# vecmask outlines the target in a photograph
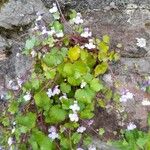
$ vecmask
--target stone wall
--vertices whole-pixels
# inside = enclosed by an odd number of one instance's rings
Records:
[[[68,8],[74,8],[82,13],[85,20],[84,25],[91,28],[95,36],[100,37],[104,34],[109,34],[112,39],[112,48],[120,51],[121,57],[120,62],[116,65],[112,66],[114,73],[116,77],[122,84],[122,85],[127,86],[133,89],[143,80],[143,76],[150,75],[150,0],[73,0],[69,1],[65,0],[59,0],[61,7],[64,12],[68,10]],[[9,0],[9,2],[3,4],[0,8],[0,94],[3,94],[8,81],[24,75],[26,71],[30,68],[31,60],[27,58],[21,54],[25,39],[30,35],[30,30],[33,24],[36,17],[36,11],[42,11],[45,15],[46,21],[50,21],[51,17],[49,13],[47,8],[51,8],[52,0]],[[145,127],[147,117],[148,109],[141,106],[140,103],[143,98],[147,98],[147,95],[143,94],[135,94],[135,101],[128,105],[126,107],[129,114],[131,113],[129,120],[138,120],[140,127]],[[137,44],[137,38],[144,38],[146,41],[146,47],[139,47]],[[122,48],[118,48],[118,43],[122,44]],[[130,106],[134,105],[134,107]]]

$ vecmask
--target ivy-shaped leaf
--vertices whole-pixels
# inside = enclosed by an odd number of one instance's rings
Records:
[[[103,74],[107,71],[108,67],[108,63],[106,62],[104,62],[96,66],[95,70],[94,68],[94,73],[95,77],[99,76],[99,75]]]
[[[47,92],[42,91],[40,92],[39,92],[34,95],[35,103],[36,105],[46,110],[49,108],[50,104],[50,100],[47,94],[45,93]]]
[[[80,57],[80,47],[78,46],[73,46],[75,47],[71,47],[68,52],[68,56],[69,58],[72,62],[76,60]]]

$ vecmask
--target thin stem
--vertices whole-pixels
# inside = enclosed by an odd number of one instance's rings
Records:
[[[73,150],[71,139],[71,131],[69,129],[69,138],[70,150]]]

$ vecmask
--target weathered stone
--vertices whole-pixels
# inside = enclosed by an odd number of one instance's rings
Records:
[[[121,150],[117,148],[109,145],[107,143],[103,142],[98,139],[94,138],[93,143],[93,144],[96,148],[98,150]]]
[[[5,51],[3,50],[7,48],[5,47],[9,47],[9,45],[5,38],[3,38],[0,34],[0,52]]]
[[[6,29],[13,29],[15,27],[20,26],[24,26],[29,24],[33,22],[33,21],[36,17],[36,13],[39,11],[45,13],[45,14],[49,12],[48,11],[44,6],[43,3],[39,0],[29,0],[31,1],[25,0],[9,0],[9,2],[4,4],[0,11],[0,27],[2,27]]]
[[[127,67],[128,72],[135,71],[139,73],[146,74],[150,74],[150,57],[146,57],[144,58],[121,58],[121,63],[123,67],[124,65],[126,69]],[[121,66],[120,70],[122,68]]]

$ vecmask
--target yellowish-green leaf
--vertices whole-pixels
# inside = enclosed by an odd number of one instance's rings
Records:
[[[95,70],[94,68],[94,73],[95,77],[96,77],[101,74],[103,74],[107,71],[108,67],[108,63],[106,62],[104,62],[96,66]]]
[[[71,47],[68,52],[68,56],[69,58],[72,62],[76,60],[80,57],[80,47],[78,46],[73,46],[75,47]]]
[[[108,52],[109,48],[109,47],[105,42],[101,41],[98,46],[98,47],[101,52],[106,52],[104,53]]]
[[[110,37],[108,35],[104,35],[103,37],[103,41],[108,44],[109,44],[110,40]]]

